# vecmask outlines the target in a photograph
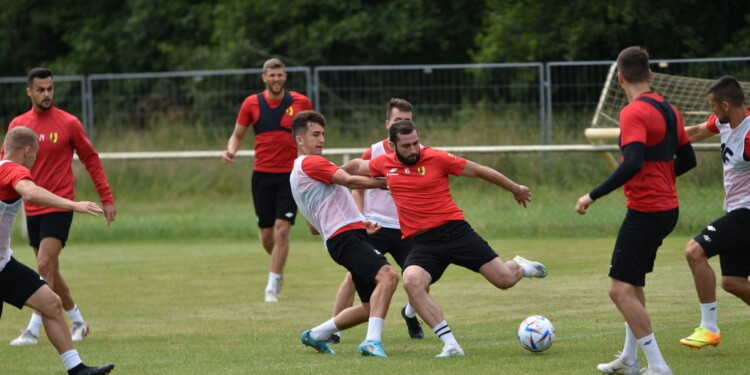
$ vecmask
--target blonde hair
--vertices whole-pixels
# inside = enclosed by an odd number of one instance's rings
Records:
[[[9,155],[30,146],[34,148],[38,147],[38,137],[36,133],[28,127],[21,126],[17,126],[8,131],[5,137],[4,143],[5,153]]]
[[[284,64],[280,59],[276,58],[271,58],[266,61],[263,65],[263,71],[264,75],[269,69],[277,69],[282,68],[280,69],[286,68]]]

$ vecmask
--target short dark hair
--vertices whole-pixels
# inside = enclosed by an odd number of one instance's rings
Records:
[[[5,137],[4,143],[6,154],[11,154],[25,147],[38,145],[38,137],[36,133],[28,127],[22,126],[18,126],[9,130]]]
[[[286,68],[284,64],[280,59],[276,58],[271,58],[264,62],[263,67],[263,71],[264,75],[269,69],[277,69],[282,68],[280,69]]]
[[[27,86],[31,87],[35,78],[44,79],[52,77],[52,73],[49,69],[42,67],[38,67],[29,71],[27,75]]]
[[[400,135],[405,135],[410,134],[416,130],[416,126],[412,121],[408,120],[401,120],[392,124],[389,130],[389,139],[394,145],[397,144],[399,134]]]
[[[407,101],[403,99],[397,98],[391,98],[387,104],[386,113],[386,120],[390,120],[392,115],[392,110],[395,108],[403,112],[410,112],[413,114],[414,110],[413,109],[413,105]]]
[[[313,123],[319,124],[324,127],[326,126],[326,120],[324,116],[320,113],[316,111],[312,110],[306,110],[298,113],[292,120],[292,135],[295,136],[299,135],[307,131],[308,127]]]
[[[626,81],[635,83],[648,81],[649,71],[649,56],[646,50],[638,46],[632,46],[626,48],[621,51],[617,58],[617,69]]]
[[[729,75],[725,75],[710,85],[706,92],[706,95],[713,94],[714,101],[719,102],[727,102],[733,106],[744,106],[745,100],[745,96],[742,88],[739,82],[733,77]]]

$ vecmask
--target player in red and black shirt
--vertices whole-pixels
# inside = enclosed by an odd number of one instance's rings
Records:
[[[95,216],[104,211],[94,202],[77,202],[58,196],[34,183],[30,171],[37,158],[39,147],[36,133],[26,127],[18,126],[8,131],[4,143],[4,156],[0,163],[0,315],[2,315],[2,304],[6,302],[20,309],[25,305],[35,309],[44,317],[43,322],[49,340],[55,347],[69,375],[93,375],[108,374],[115,366],[111,364],[100,367],[89,367],[83,364],[74,345],[61,309],[62,305],[61,300],[37,273],[13,258],[10,246],[13,221],[23,201],[70,211],[85,213]]]
[[[291,133],[291,123],[294,116],[301,111],[312,109],[312,104],[306,96],[293,91],[285,90],[286,76],[284,64],[278,59],[273,58],[266,61],[263,66],[262,79],[266,86],[264,91],[247,97],[240,108],[233,133],[229,139],[227,149],[223,155],[223,160],[229,163],[233,161],[249,128],[253,128],[255,135],[255,159],[251,185],[254,205],[258,223],[260,240],[264,248],[271,257],[271,265],[264,298],[266,302],[278,302],[277,295],[281,290],[283,271],[289,250],[289,239],[291,227],[295,222],[297,207],[292,196],[288,179],[298,152]]]
[[[115,220],[116,210],[112,193],[97,152],[89,140],[80,121],[72,115],[54,106],[54,87],[52,73],[46,68],[35,68],[30,71],[27,77],[27,94],[31,100],[32,106],[31,110],[13,119],[9,125],[9,129],[19,126],[29,127],[39,136],[39,150],[36,163],[31,172],[36,183],[53,193],[68,199],[74,199],[74,176],[72,168],[73,154],[76,153],[88,172],[101,199],[105,219],[108,224]],[[72,297],[71,293],[59,270],[59,256],[66,243],[74,214],[70,210],[38,206],[28,202],[24,203],[30,245],[36,254],[39,272],[59,296],[72,323],[71,334],[74,341],[80,341],[88,334],[89,329]],[[16,339],[10,345],[35,345],[42,322],[39,314],[33,314],[27,329]]]
[[[503,262],[485,240],[480,237],[465,220],[464,216],[451,197],[449,182],[449,175],[480,178],[508,190],[519,204],[525,207],[532,197],[529,187],[517,184],[499,172],[489,167],[428,147],[421,147],[416,127],[412,121],[404,120],[392,124],[389,130],[389,144],[394,153],[381,155],[369,161],[354,159],[344,166],[345,170],[375,177],[385,177],[396,207],[403,237],[413,242],[413,246],[403,266],[404,287],[412,304],[424,321],[441,340],[444,345],[437,357],[449,357],[465,355],[444,318],[441,308],[429,294],[430,285],[438,281],[450,264],[455,264],[481,274],[493,285],[501,289],[511,288],[523,277],[546,277],[547,271],[543,264],[517,257],[512,261]]]
[[[672,374],[659,351],[645,306],[645,275],[652,271],[657,250],[663,240],[674,228],[678,220],[679,206],[674,178],[696,166],[695,155],[684,128],[681,115],[677,109],[651,90],[649,83],[651,74],[647,52],[639,47],[628,47],[619,54],[617,61],[617,78],[626,93],[629,103],[620,113],[622,163],[604,182],[587,194],[578,199],[575,209],[580,214],[585,214],[589,206],[597,199],[622,186],[626,197],[628,210],[617,239],[613,253],[609,274],[611,281],[609,291],[610,297],[626,320],[626,337],[624,349],[615,361],[598,365],[598,370],[604,373],[637,373],[639,369],[636,353],[640,345],[648,361],[648,374]]]

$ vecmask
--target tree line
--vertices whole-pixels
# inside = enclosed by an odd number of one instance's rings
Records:
[[[556,0],[377,0],[292,0],[282,1],[194,0],[155,1],[149,0],[65,0],[54,2],[35,0],[0,0],[0,44],[4,53],[0,54],[0,76],[24,75],[33,66],[48,66],[58,74],[85,74],[259,67],[268,57],[281,57],[289,66],[428,64],[587,60],[612,60],[624,46],[640,45],[648,49],[653,58],[674,58],[744,56],[750,54],[750,2],[733,0],[667,0],[658,2],[642,0]]]

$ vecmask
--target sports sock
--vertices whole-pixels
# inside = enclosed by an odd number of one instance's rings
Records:
[[[38,337],[43,322],[42,321],[42,317],[36,313],[32,313],[32,316],[27,327],[27,330],[31,332],[34,335]]]
[[[60,355],[60,357],[67,371],[69,371],[78,366],[82,364],[82,361],[79,356],[78,351],[74,349],[65,352]]]
[[[700,326],[704,327],[714,333],[717,333],[719,329],[717,323],[717,302],[711,302],[713,303],[700,304],[701,310],[701,321]]]
[[[268,278],[268,282],[265,290],[268,291],[278,292],[279,290],[278,286],[280,281],[283,277],[282,275],[277,273],[271,272],[269,272]]]
[[[627,322],[625,324],[625,330],[626,334],[624,347],[621,353],[621,357],[623,364],[630,366],[637,362],[637,357],[638,341],[632,331]]]
[[[368,329],[367,331],[366,340],[382,341],[381,340],[382,331],[384,320],[383,318],[375,317],[370,317],[368,323]]]
[[[439,323],[432,329],[435,334],[442,340],[445,345],[450,344],[457,346],[459,346],[446,321],[444,320]]]
[[[339,331],[334,322],[333,317],[327,321],[312,329],[311,328],[310,336],[315,340],[325,340],[329,338],[333,333]]]
[[[407,303],[405,307],[405,309],[404,313],[407,317],[412,318],[414,318],[416,315],[416,311],[410,303]]]
[[[647,359],[649,368],[658,372],[665,372],[669,369],[659,349],[657,342],[653,333],[652,333],[642,338],[637,340],[639,345],[643,351]]]
[[[76,305],[70,310],[66,311],[67,314],[71,321],[71,322],[84,324],[84,320],[77,305]]]

